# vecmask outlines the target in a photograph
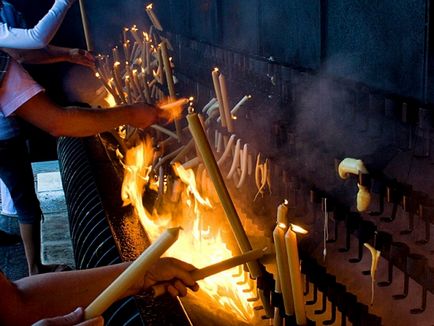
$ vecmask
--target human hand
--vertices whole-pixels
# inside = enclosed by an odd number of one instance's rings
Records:
[[[95,63],[96,61],[93,55],[89,52],[85,50],[76,48],[71,48],[69,51],[69,56],[68,61],[72,63],[81,65],[94,69],[95,67]]]
[[[137,128],[146,128],[153,124],[157,122],[159,117],[157,108],[152,105],[150,105],[143,103],[136,103],[127,106],[132,110],[128,111],[132,114],[128,120],[127,124]]]
[[[163,283],[166,291],[174,297],[179,296],[183,297],[183,296],[187,295],[187,287],[194,291],[198,291],[199,287],[189,273],[197,268],[192,265],[177,259],[167,257],[165,258],[161,258],[145,273],[143,288],[148,289],[158,283]]]
[[[80,307],[74,311],[66,315],[41,320],[33,324],[33,326],[74,326],[72,325],[79,326],[103,326],[104,322],[103,317],[99,316],[86,321],[84,321],[84,310]]]

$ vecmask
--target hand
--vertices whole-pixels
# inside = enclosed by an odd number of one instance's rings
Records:
[[[96,61],[94,57],[91,53],[87,51],[82,49],[73,48],[69,50],[69,56],[68,61],[72,63],[81,65],[94,69],[95,67],[95,63]]]
[[[62,316],[44,319],[37,322],[32,326],[74,326],[72,325],[81,326],[104,326],[104,319],[100,316],[94,318],[86,321],[84,321],[84,310],[80,307],[74,311],[66,315]]]
[[[161,258],[146,272],[144,280],[144,287],[146,290],[157,283],[165,283],[165,290],[174,297],[179,296],[184,297],[187,293],[187,287],[196,292],[199,288],[198,285],[191,276],[190,272],[196,269],[193,265],[187,263],[174,258]]]
[[[155,124],[158,120],[158,113],[156,107],[148,104],[142,103],[136,103],[128,106],[131,108],[132,115],[129,120],[128,124],[136,128],[146,128],[153,124]]]

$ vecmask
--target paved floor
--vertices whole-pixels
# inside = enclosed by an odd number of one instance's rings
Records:
[[[47,264],[66,264],[74,268],[74,261],[70,236],[66,205],[59,172],[58,161],[50,161],[48,162],[40,162],[32,164],[35,177],[35,183],[38,195],[45,218],[41,230],[43,262]],[[27,276],[27,266],[22,243],[21,244],[10,246],[0,246],[0,269],[12,280],[18,279]],[[19,234],[19,228],[16,218],[0,215],[0,229],[13,233]]]

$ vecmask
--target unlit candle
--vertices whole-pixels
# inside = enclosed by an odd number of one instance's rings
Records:
[[[112,304],[123,296],[139,279],[143,278],[146,272],[160,257],[178,238],[180,228],[170,228],[161,234],[154,243],[149,246],[138,258],[105,289],[84,311],[84,319],[88,320],[100,315]]]

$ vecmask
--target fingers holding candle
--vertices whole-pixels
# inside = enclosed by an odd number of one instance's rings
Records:
[[[166,292],[174,296],[185,296],[188,288],[194,291],[198,291],[199,287],[192,275],[189,273],[197,269],[192,265],[174,258],[166,257],[168,258],[162,258],[148,270],[144,278],[143,289],[153,288],[155,293],[155,287],[153,287],[156,284],[163,285],[158,287],[159,294]]]
[[[264,247],[266,248],[252,250],[240,255],[232,257],[214,264],[208,266],[200,269],[196,269],[190,270],[189,274],[191,278],[195,281],[201,280],[208,277],[213,275],[246,263],[255,260],[259,259],[265,256],[268,251],[268,247]],[[162,294],[166,291],[171,294],[175,290],[170,288],[170,284],[166,282],[160,283],[160,282],[152,287],[153,293],[155,297],[156,297]],[[177,261],[180,263],[179,267],[183,266],[186,268],[190,268],[193,266],[181,261]],[[194,291],[198,289],[197,284],[193,288],[189,287]],[[186,281],[187,280],[183,280],[184,285]],[[176,290],[180,290],[178,286]],[[176,284],[172,285],[176,287]]]

